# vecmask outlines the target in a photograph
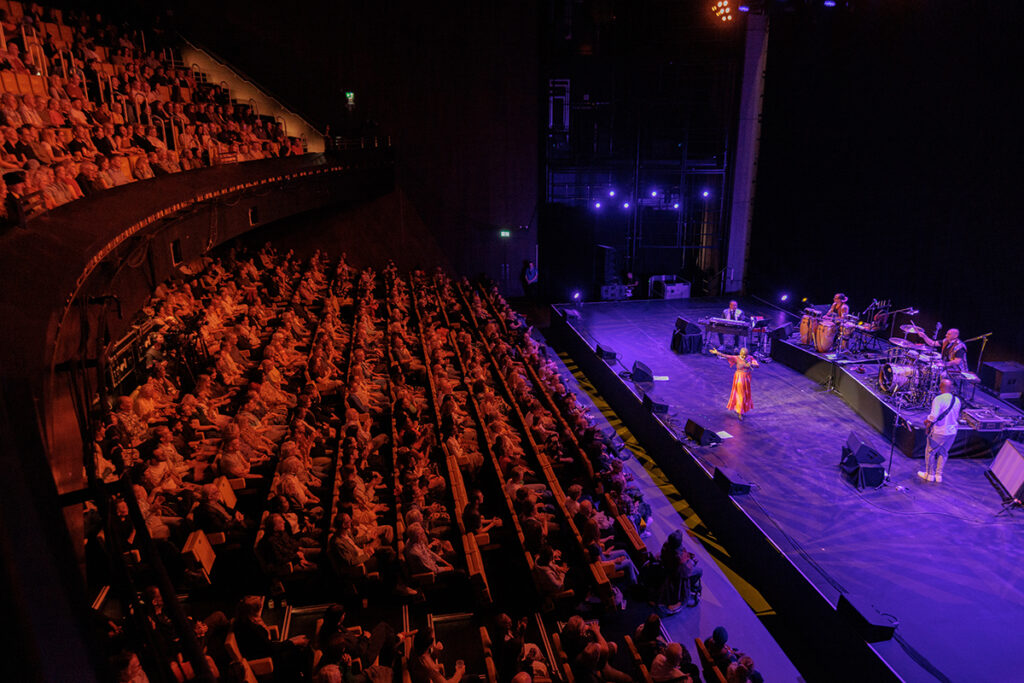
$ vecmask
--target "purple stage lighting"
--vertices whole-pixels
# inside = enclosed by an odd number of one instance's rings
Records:
[[[835,0],[824,0],[823,4],[826,8],[827,7],[831,8],[836,6],[836,4]]]
[[[780,296],[780,301],[785,302],[788,300],[789,296],[787,293],[785,293]]]
[[[674,209],[679,209],[680,206],[679,203],[674,203],[673,206]]]
[[[742,4],[737,7],[738,11],[743,12],[749,12],[750,8],[747,4]]]
[[[597,209],[601,209],[602,205],[601,202],[597,202],[594,204],[594,208]]]
[[[628,209],[630,206],[629,202],[625,202],[622,206],[623,209]]]
[[[704,190],[702,193],[702,197],[707,198],[709,197],[710,193],[708,190]]]
[[[572,295],[572,299],[575,301],[579,301],[581,297],[581,293],[579,290],[575,290]]]
[[[608,196],[610,197],[614,197],[616,193],[614,189],[610,190],[609,189]]]
[[[652,190],[651,192],[651,196],[652,198],[657,197],[657,192],[656,190]]]

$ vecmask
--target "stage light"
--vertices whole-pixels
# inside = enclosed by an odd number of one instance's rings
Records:
[[[716,4],[712,5],[711,9],[715,16],[724,22],[732,21],[733,17],[732,13],[732,9],[730,6],[729,0],[719,0]]]
[[[832,8],[836,6],[836,4],[835,0],[824,0],[823,4],[825,7]]]
[[[613,197],[617,194],[616,193],[614,189],[610,189],[612,190],[609,190],[608,195],[609,197]]]
[[[704,190],[702,193],[702,197],[704,198],[708,198],[710,194],[711,193],[707,190]]]
[[[657,192],[656,190],[652,190],[651,193],[651,197],[653,198],[657,197]]]
[[[806,303],[808,302],[808,298],[807,297],[803,297],[801,301],[801,303]]]
[[[601,202],[595,202],[594,207],[596,209],[601,209],[602,205]]]
[[[629,209],[630,207],[630,206],[629,202],[625,202],[622,206],[623,209]]]
[[[674,209],[679,209],[680,206],[679,203],[674,203],[673,206]]]
[[[574,301],[579,301],[581,298],[581,293],[579,290],[575,290],[572,295],[573,302]]]
[[[737,8],[739,12],[747,12],[751,11],[749,6],[744,4],[740,4]]]
[[[788,300],[789,296],[787,293],[785,293],[780,296],[780,301],[785,302]]]

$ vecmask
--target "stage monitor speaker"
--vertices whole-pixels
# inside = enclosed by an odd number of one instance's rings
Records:
[[[848,455],[852,455],[857,463],[862,464],[879,464],[884,462],[884,457],[868,445],[858,436],[853,432],[851,432],[843,449],[843,459],[845,460]]]
[[[701,328],[697,325],[688,321],[682,317],[677,317],[675,324],[676,329],[685,334],[702,334]]]
[[[846,478],[858,488],[879,488],[885,480],[884,457],[861,440],[855,433],[851,432],[842,449],[840,468]]]
[[[891,639],[896,628],[899,624],[898,620],[879,611],[866,596],[848,593],[840,594],[839,601],[836,608],[836,612],[854,626],[858,633],[868,642],[879,642]]]
[[[783,325],[771,329],[769,336],[771,340],[786,339],[791,336],[793,329],[793,323],[788,322]]]
[[[1024,443],[1006,440],[990,466],[990,472],[1003,487],[1011,498],[1019,500],[1024,498]]]
[[[1000,398],[1009,399],[1021,398],[1024,388],[1024,366],[1019,363],[1010,361],[1010,362],[984,362],[979,375],[983,386],[989,389]]]
[[[652,371],[646,365],[639,361],[634,361],[631,373],[633,382],[654,382],[654,377]]]
[[[713,476],[713,480],[719,487],[722,491],[728,495],[736,495],[749,494],[751,485],[733,469],[724,466],[720,466],[715,469]]]
[[[618,355],[616,351],[607,345],[598,344],[596,350],[596,355],[601,358],[607,361],[613,361],[618,359]]]
[[[688,419],[685,428],[686,435],[695,442],[702,446],[706,446],[719,443],[721,442],[721,438],[713,431],[702,426],[691,419]]]
[[[650,395],[645,393],[643,396],[643,406],[649,411],[655,414],[667,414],[669,411],[669,406],[670,405],[658,402],[651,398]]]

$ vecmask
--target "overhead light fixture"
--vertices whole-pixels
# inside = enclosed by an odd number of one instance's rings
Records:
[[[716,17],[725,22],[733,21],[733,15],[729,0],[718,0],[711,8]]]

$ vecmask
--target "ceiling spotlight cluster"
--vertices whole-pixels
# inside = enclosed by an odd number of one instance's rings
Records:
[[[732,9],[730,6],[729,0],[718,0],[711,8],[717,18],[718,18],[724,22],[733,21],[733,16]]]

